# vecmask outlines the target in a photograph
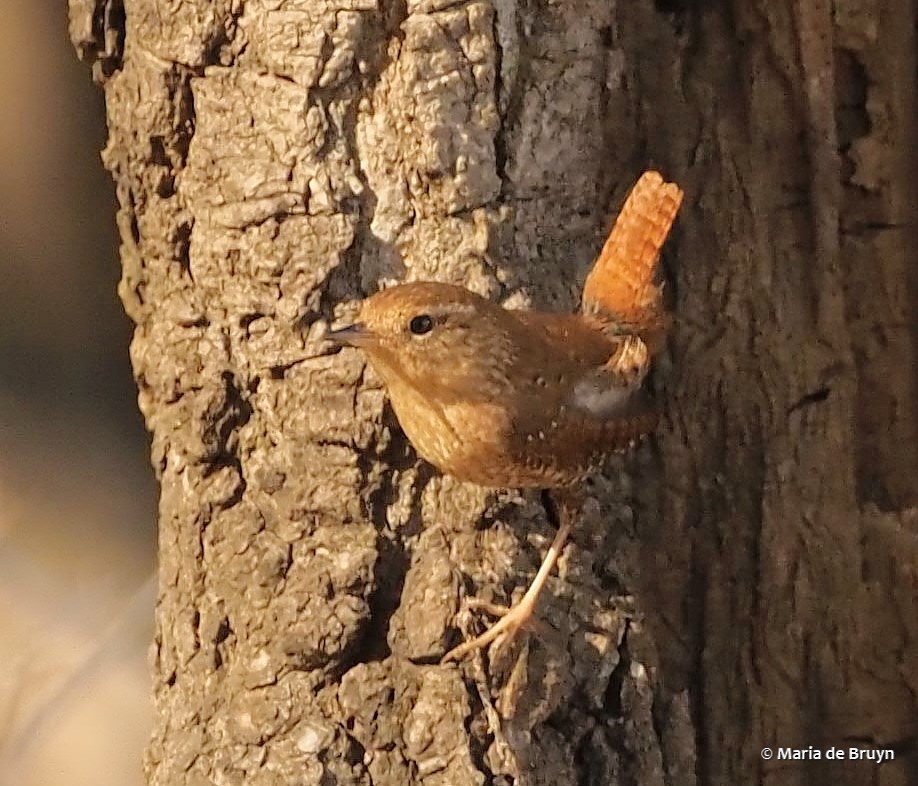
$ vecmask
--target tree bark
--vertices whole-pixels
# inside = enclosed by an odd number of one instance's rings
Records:
[[[161,488],[157,628],[152,657],[157,724],[145,760],[150,784],[736,784],[906,784],[918,780],[918,672],[916,344],[916,5],[908,0],[836,4],[821,0],[739,3],[359,0],[172,2],[71,0],[71,34],[106,93],[110,138],[103,157],[118,186],[124,306],[136,324],[132,359]],[[571,547],[538,613],[549,624],[489,663],[438,666],[438,658],[470,619],[459,598],[470,594],[505,602],[524,588],[552,534],[539,495],[486,491],[436,475],[414,455],[388,409],[380,382],[357,353],[327,354],[322,328],[386,281],[433,278],[459,283],[513,306],[570,311],[627,186],[650,165],[686,188],[686,202],[664,264],[677,323],[654,382],[666,416],[657,439],[595,478]],[[851,749],[894,751],[884,764],[851,760]],[[779,748],[818,749],[822,760],[782,760]]]

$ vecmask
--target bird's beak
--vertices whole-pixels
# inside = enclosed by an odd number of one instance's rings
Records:
[[[373,336],[372,332],[362,323],[357,323],[334,330],[330,330],[326,332],[324,338],[340,345],[345,345],[358,347],[363,346],[370,342]]]

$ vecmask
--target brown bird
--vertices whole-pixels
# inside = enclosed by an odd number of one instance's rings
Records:
[[[657,418],[639,389],[653,354],[660,347],[667,322],[659,286],[653,281],[657,257],[681,202],[682,190],[649,171],[637,182],[585,284],[581,314],[560,314],[508,310],[464,288],[441,283],[415,282],[384,290],[363,301],[357,324],[327,333],[328,339],[362,349],[385,383],[398,421],[420,456],[457,479],[491,487],[569,489],[599,465],[606,454],[626,448],[654,428]],[[562,549],[571,527],[571,504],[559,505],[559,530],[537,574],[521,602],[481,636],[450,651],[443,660],[459,659],[474,649],[485,646],[506,631],[512,633],[531,616],[539,594]]]

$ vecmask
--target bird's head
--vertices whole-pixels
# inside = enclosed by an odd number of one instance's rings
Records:
[[[499,395],[506,382],[506,371],[513,358],[515,317],[500,306],[462,287],[432,282],[418,282],[405,284],[381,291],[364,301],[355,324],[327,333],[327,338],[341,344],[357,347],[364,351],[393,394],[404,384],[442,400]]]

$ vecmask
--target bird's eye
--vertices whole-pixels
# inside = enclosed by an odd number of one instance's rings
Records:
[[[433,320],[429,315],[423,314],[412,318],[409,323],[409,329],[412,334],[417,335],[423,335],[431,331],[433,327]]]

